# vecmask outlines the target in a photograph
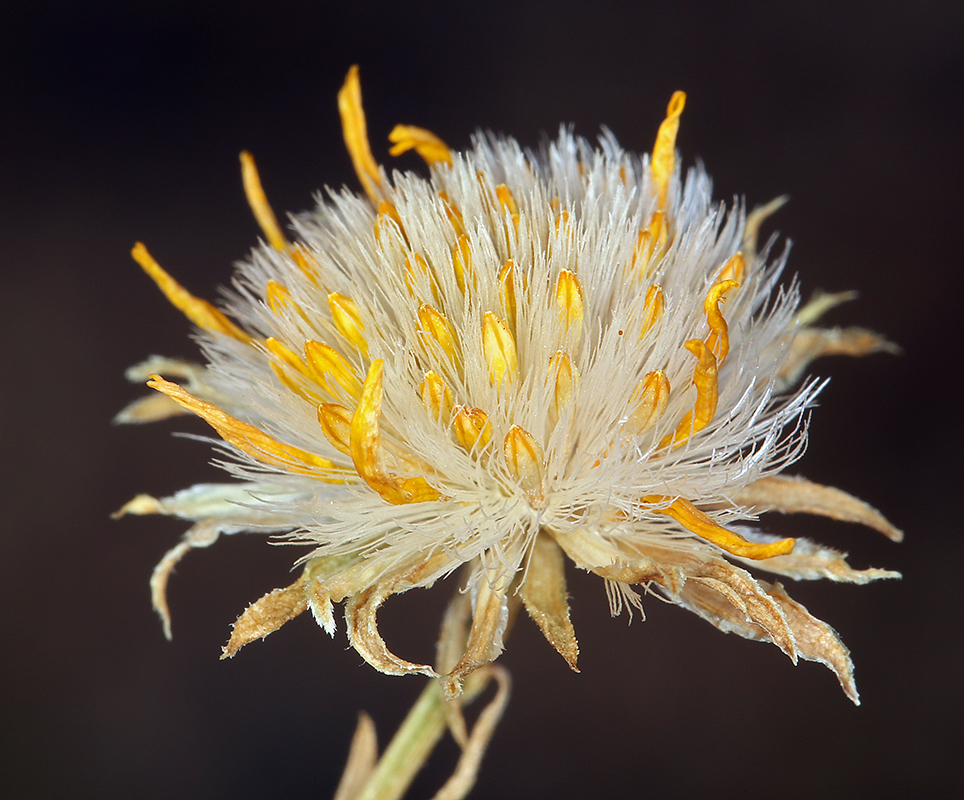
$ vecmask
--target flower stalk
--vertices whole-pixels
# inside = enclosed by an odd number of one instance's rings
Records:
[[[440,685],[435,681],[430,681],[423,690],[378,762],[371,776],[360,792],[354,796],[354,800],[397,800],[403,796],[445,732],[445,702]]]

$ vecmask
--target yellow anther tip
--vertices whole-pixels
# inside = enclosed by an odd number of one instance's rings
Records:
[[[667,115],[659,128],[651,159],[651,168],[656,190],[659,209],[664,209],[668,197],[669,183],[675,168],[675,147],[676,137],[679,125],[679,119],[685,105],[686,94],[678,90],[672,96],[667,108]]]
[[[677,90],[672,95],[667,108],[667,117],[678,117],[684,109],[687,95],[684,91]]]
[[[485,412],[478,408],[469,408],[460,405],[454,409],[453,420],[453,432],[456,438],[465,450],[471,453],[474,449],[477,453],[491,441],[492,429]]]
[[[700,357],[708,348],[702,340],[698,339],[690,339],[684,345],[685,349],[695,356]]]
[[[483,326],[482,335],[483,353],[489,366],[490,378],[493,384],[497,384],[504,380],[513,384],[518,378],[519,369],[515,341],[505,322],[491,312],[486,312],[483,316]]]
[[[409,150],[414,149],[426,162],[430,166],[439,163],[451,164],[451,154],[447,145],[437,136],[430,131],[419,127],[399,124],[395,126],[388,136],[389,140],[394,146],[389,150],[391,156],[398,156]]]
[[[517,425],[512,425],[504,439],[503,446],[504,457],[509,472],[526,494],[532,503],[537,504],[544,502],[543,472],[544,455],[542,448],[532,435]]]
[[[348,72],[344,83],[338,94],[338,106],[342,123],[344,141],[360,181],[372,202],[377,202],[378,196],[376,189],[382,180],[378,165],[371,152],[367,132],[367,127],[362,102],[358,65],[353,65]]]

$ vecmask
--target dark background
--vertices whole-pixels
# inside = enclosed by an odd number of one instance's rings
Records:
[[[254,536],[235,536],[188,557],[172,582],[175,641],[166,643],[147,598],[150,569],[185,527],[169,519],[107,517],[139,490],[163,495],[200,480],[218,480],[207,447],[169,434],[205,426],[187,419],[144,428],[112,428],[111,416],[143,390],[123,382],[122,370],[151,353],[194,357],[188,327],[127,256],[139,238],[193,292],[211,299],[259,234],[241,192],[237,153],[252,149],[275,210],[302,210],[321,185],[356,184],[341,138],[334,96],[350,63],[359,63],[375,156],[388,161],[384,137],[396,121],[423,125],[459,148],[480,125],[533,144],[565,120],[590,137],[605,123],[629,149],[649,150],[672,90],[689,93],[678,143],[687,164],[703,158],[723,199],[744,193],[752,206],[785,192],[793,198],[774,223],[795,242],[790,264],[809,291],[860,289],[861,299],[834,311],[827,321],[882,330],[904,348],[904,355],[819,361],[815,371],[833,377],[814,415],[810,448],[798,471],[871,501],[908,533],[899,547],[869,531],[821,520],[774,518],[770,529],[815,538],[851,552],[856,565],[899,568],[905,580],[862,587],[827,584],[791,585],[792,594],[837,628],[853,652],[864,706],[853,708],[824,667],[804,663],[795,669],[776,649],[725,636],[683,611],[650,599],[645,623],[609,619],[601,581],[573,572],[570,586],[583,673],[573,675],[527,620],[520,620],[502,662],[514,675],[514,697],[487,756],[475,798],[691,796],[902,797],[961,788],[961,587],[961,350],[962,74],[964,70],[964,6],[949,2],[839,4],[550,2],[414,4],[165,2],[40,3],[5,13],[0,32],[0,341],[3,345],[0,440],[5,521],[0,538],[2,625],[0,795],[6,798],[211,798],[326,797],[333,792],[359,708],[373,713],[384,742],[420,689],[418,679],[380,676],[347,649],[343,625],[332,642],[306,617],[227,662],[217,660],[230,624],[247,603],[288,580],[293,553]],[[440,609],[452,586],[391,600],[382,616],[389,643],[407,657],[429,658]],[[430,797],[455,759],[449,743],[419,779],[411,796]]]

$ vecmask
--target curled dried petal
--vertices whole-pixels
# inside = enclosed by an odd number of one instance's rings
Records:
[[[397,581],[389,580],[370,588],[351,598],[346,604],[345,613],[350,643],[355,650],[372,666],[381,672],[391,675],[420,674],[436,678],[437,674],[431,666],[424,664],[416,664],[398,657],[389,650],[378,630],[376,615],[378,609],[389,596],[395,592]]]

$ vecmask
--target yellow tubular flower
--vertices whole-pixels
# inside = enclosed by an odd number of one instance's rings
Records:
[[[170,302],[196,325],[208,331],[226,334],[241,341],[247,341],[251,338],[222,313],[208,302],[192,295],[167,273],[150,254],[142,243],[138,242],[131,252],[132,256],[142,268],[155,282]]]
[[[269,243],[276,251],[283,252],[288,249],[288,243],[271,208],[261,184],[260,177],[253,157],[248,151],[243,151],[240,156],[242,167],[242,176],[244,188],[251,210]]]
[[[389,135],[389,139],[394,145],[390,150],[391,155],[396,156],[413,149],[431,166],[437,163],[451,164],[451,154],[449,149],[441,139],[431,132],[419,127],[403,125],[397,125]]]
[[[678,91],[673,94],[668,106],[666,118],[660,126],[651,159],[651,167],[658,199],[658,208],[663,211],[666,206],[667,196],[675,165],[675,144],[681,115],[685,105],[686,97],[685,93]]]
[[[344,85],[338,95],[338,105],[341,118],[345,144],[359,179],[369,198],[377,202],[379,195],[377,189],[382,181],[378,165],[372,154],[368,140],[366,120],[362,106],[360,81],[357,66],[353,66],[349,72]]]
[[[174,565],[190,548],[210,545],[220,532],[255,529],[284,534],[308,547],[299,579],[253,603],[235,625],[226,656],[309,609],[327,632],[335,632],[334,604],[345,602],[349,641],[368,663],[386,673],[438,677],[447,696],[459,695],[467,677],[500,654],[508,621],[522,605],[573,670],[579,651],[567,603],[564,559],[603,578],[613,613],[642,604],[634,586],[658,593],[727,631],[773,642],[790,656],[828,664],[851,699],[857,699],[848,652],[833,630],[748,569],[799,579],[823,577],[860,584],[897,573],[852,569],[840,553],[808,541],[760,533],[755,515],[770,510],[821,515],[865,524],[897,540],[901,533],[867,505],[841,491],[783,474],[805,449],[806,424],[821,383],[793,384],[814,357],[834,349],[859,354],[887,347],[879,336],[847,339],[808,326],[818,311],[798,312],[797,288],[775,286],[783,261],[767,264],[755,251],[762,211],[748,219],[713,202],[703,168],[680,170],[675,146],[686,95],[674,93],[650,158],[624,152],[608,133],[597,150],[565,129],[544,156],[484,137],[460,153],[423,128],[398,125],[390,135],[393,156],[414,148],[430,166],[390,181],[369,146],[357,67],[351,68],[338,99],[346,145],[364,193],[336,192],[284,233],[267,202],[251,155],[242,154],[245,192],[269,243],[251,253],[222,309],[189,294],[138,244],[133,256],[175,306],[200,328],[206,367],[156,359],[133,371],[151,387],[212,426],[233,458],[234,483],[202,485],[169,498],[136,497],[122,513],[164,513],[195,520],[191,533],[158,566],[153,583],[155,605],[168,624],[165,588]],[[468,608],[464,636],[450,638],[438,665],[415,664],[391,652],[377,628],[376,609],[394,594],[432,584],[464,565],[454,608]],[[122,419],[151,418],[151,410]]]

